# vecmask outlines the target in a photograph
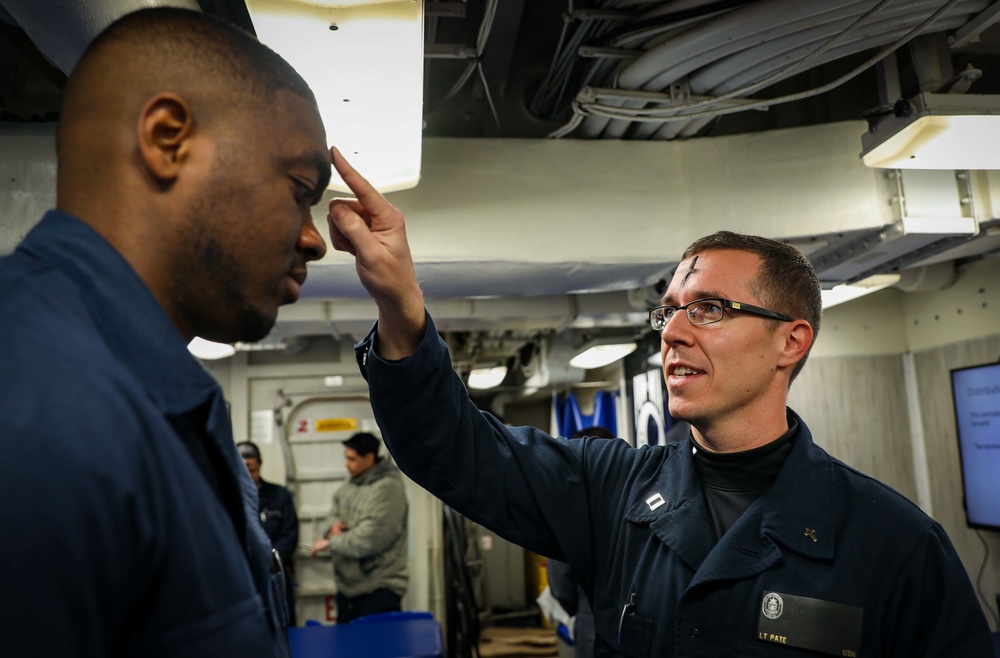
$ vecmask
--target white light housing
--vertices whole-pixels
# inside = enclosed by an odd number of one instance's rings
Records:
[[[337,146],[350,163],[382,193],[411,188],[419,182],[421,153],[423,80],[423,0],[246,0],[246,4],[259,40],[281,55],[304,77],[316,96],[330,144]],[[351,192],[334,171],[328,188],[341,192]]]
[[[507,366],[503,365],[493,367],[473,369],[470,373],[468,381],[468,387],[474,389],[487,389],[496,387],[503,381],[507,374],[508,370]]]
[[[950,94],[920,94],[911,101],[911,114],[904,117],[890,116],[879,120],[872,131],[862,137],[863,150],[862,158],[865,165],[876,168],[909,169],[978,170],[1000,169],[1000,96]]]
[[[897,274],[885,274],[872,276],[852,284],[841,284],[827,290],[821,290],[822,308],[825,309],[849,301],[885,288],[898,283],[901,277]]]
[[[233,345],[214,342],[203,339],[199,337],[195,337],[188,345],[189,351],[195,356],[200,359],[207,360],[216,360],[231,357],[236,351]]]
[[[593,344],[569,360],[569,366],[584,369],[592,369],[608,365],[626,356],[636,350],[637,346],[635,342],[626,343]]]

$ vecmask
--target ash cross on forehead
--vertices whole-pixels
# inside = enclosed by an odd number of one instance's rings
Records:
[[[682,280],[682,284],[686,284],[687,280],[696,272],[696,265],[700,256],[695,256],[691,262],[688,270],[684,276]]]

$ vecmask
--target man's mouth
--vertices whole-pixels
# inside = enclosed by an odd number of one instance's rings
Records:
[[[307,277],[305,270],[297,270],[287,274],[287,289],[289,300],[287,303],[294,303],[300,298],[302,285],[303,285]]]

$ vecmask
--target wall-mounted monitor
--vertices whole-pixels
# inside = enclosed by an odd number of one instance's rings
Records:
[[[962,471],[966,517],[968,526],[1000,530],[1000,362],[951,370],[951,381]]]

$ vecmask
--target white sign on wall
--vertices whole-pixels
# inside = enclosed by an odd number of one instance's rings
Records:
[[[251,412],[250,440],[258,445],[268,445],[272,443],[274,439],[274,412],[271,410],[256,410]]]
[[[664,399],[662,381],[662,371],[656,369],[633,376],[633,394],[634,416],[636,435],[636,447],[647,445],[659,445],[665,443]]]

